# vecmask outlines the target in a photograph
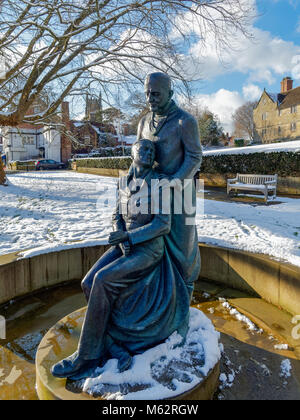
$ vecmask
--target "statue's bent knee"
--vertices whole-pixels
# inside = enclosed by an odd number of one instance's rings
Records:
[[[95,286],[104,286],[107,281],[111,278],[111,276],[109,272],[109,270],[103,269],[101,270],[100,270],[95,274],[93,284]]]

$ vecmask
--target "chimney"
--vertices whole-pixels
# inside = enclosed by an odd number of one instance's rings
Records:
[[[293,89],[293,79],[292,81],[291,77],[284,77],[281,83],[281,93],[285,93],[292,89]]]
[[[69,102],[64,101],[61,105],[62,117],[62,122],[66,127],[69,131],[70,127],[70,121],[69,106]]]

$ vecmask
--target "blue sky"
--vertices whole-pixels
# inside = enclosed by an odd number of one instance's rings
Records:
[[[264,88],[271,93],[280,92],[280,83],[284,76],[291,76],[294,80],[294,87],[300,86],[300,0],[240,0],[255,10],[254,17],[249,21],[248,31],[252,34],[252,38],[235,37],[230,34],[229,39],[234,47],[232,51],[222,50],[222,64],[214,47],[215,43],[210,33],[207,37],[206,46],[197,41],[197,27],[184,23],[181,29],[185,34],[193,39],[193,43],[188,51],[184,52],[186,63],[186,71],[195,71],[196,75],[201,79],[200,83],[195,84],[194,99],[202,108],[206,108],[218,116],[225,132],[233,133],[232,118],[231,118],[236,109],[248,100],[258,100]],[[82,103],[82,108],[78,109],[83,115],[84,107]],[[192,58],[197,62],[199,66],[194,66]]]
[[[281,79],[286,76],[291,76],[294,81],[294,87],[300,86],[300,0],[248,0],[253,1],[258,11],[250,26],[253,40],[241,40],[237,50],[226,56],[226,66],[221,65],[209,57],[210,65],[206,64],[204,56],[202,80],[196,95],[202,106],[206,107],[218,115],[226,131],[232,131],[231,116],[235,109],[247,100],[254,100],[258,98],[264,88],[271,92],[279,92]]]

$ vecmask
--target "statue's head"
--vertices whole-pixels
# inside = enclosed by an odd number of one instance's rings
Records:
[[[147,102],[151,111],[159,114],[164,112],[170,102],[173,95],[172,84],[171,78],[167,74],[160,72],[151,73],[146,76],[144,87]]]
[[[131,154],[135,165],[140,166],[151,168],[153,166],[155,158],[155,144],[151,140],[145,139],[141,139],[137,141],[132,145],[132,147]]]

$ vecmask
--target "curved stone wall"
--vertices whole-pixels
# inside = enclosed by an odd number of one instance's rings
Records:
[[[200,277],[224,284],[241,291],[260,296],[267,301],[287,311],[293,315],[300,314],[300,267],[296,267],[286,263],[274,260],[267,256],[260,254],[254,254],[242,251],[215,247],[203,244],[199,244],[201,254],[202,264]],[[17,254],[8,255],[0,257],[0,304],[47,287],[51,287],[69,281],[80,281],[92,265],[106,250],[107,246],[99,245],[99,246],[76,248],[36,256],[26,259],[17,260]]]

